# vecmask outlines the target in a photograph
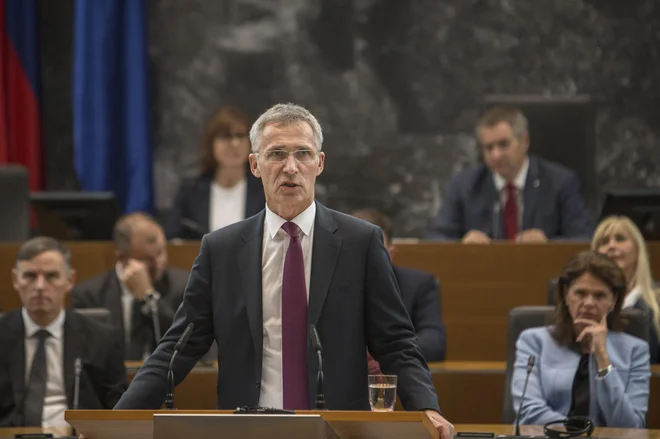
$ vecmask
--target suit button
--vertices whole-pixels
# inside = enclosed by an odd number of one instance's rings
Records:
[[[255,387],[259,389],[261,385],[261,384],[260,382],[256,382],[255,385]]]

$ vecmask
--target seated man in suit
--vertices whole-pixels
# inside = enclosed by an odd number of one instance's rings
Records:
[[[444,360],[446,348],[446,337],[445,328],[440,310],[440,300],[439,284],[433,274],[417,270],[392,265],[393,270],[397,281],[401,298],[412,321],[422,353],[427,362]],[[362,209],[351,213],[356,217],[367,221],[380,227],[383,233],[384,244],[391,258],[394,256],[395,246],[391,244],[390,238],[392,234],[391,221],[387,216],[373,209]],[[369,364],[370,372],[377,373],[379,369],[374,359],[369,355]]]
[[[178,339],[193,325],[188,342],[173,364],[175,383],[181,382],[215,339],[218,349],[217,405],[222,410],[245,406],[260,406],[291,410],[310,409],[317,397],[313,384],[319,364],[310,341],[310,326],[314,324],[323,348],[323,360],[325,407],[331,410],[370,410],[366,353],[368,349],[385,373],[398,375],[397,393],[405,410],[424,411],[443,439],[453,438],[453,427],[441,414],[431,375],[419,348],[414,329],[400,296],[380,231],[376,226],[325,207],[314,199],[315,178],[323,172],[325,153],[321,151],[323,138],[321,126],[308,110],[293,104],[277,104],[261,115],[251,128],[251,172],[263,182],[267,206],[260,214],[204,235],[187,285],[183,303],[177,312],[172,326],[154,352],[140,369],[115,409],[158,409],[166,396],[168,367]]]
[[[70,265],[70,252],[55,239],[38,236],[26,242],[19,249],[12,275],[13,285],[20,297],[23,307],[4,315],[0,320],[0,414],[0,427],[36,426],[40,427],[65,426],[64,410],[77,406],[82,409],[108,409],[114,406],[126,388],[126,374],[115,330],[111,327],[64,308],[66,298],[73,286],[75,274]],[[78,401],[74,400],[77,375],[79,384]],[[78,361],[82,367],[77,371]]]
[[[113,231],[117,263],[115,267],[107,272],[79,284],[73,289],[72,302],[74,308],[106,308],[111,312],[115,326],[123,336],[121,341],[125,360],[141,360],[153,350],[159,331],[161,337],[170,326],[175,312],[180,305],[188,277],[188,271],[167,267],[167,250],[165,237],[162,228],[153,218],[143,213],[132,213],[119,218]]]
[[[574,172],[562,166],[528,154],[529,140],[527,119],[518,108],[494,108],[487,111],[478,123],[476,130],[483,157],[483,162],[460,172],[451,181],[440,212],[431,227],[428,237],[432,239],[449,240],[461,240],[465,243],[487,243],[496,239],[514,240],[520,242],[545,242],[550,239],[566,239],[589,240],[592,232],[592,226],[581,195],[577,176]]]

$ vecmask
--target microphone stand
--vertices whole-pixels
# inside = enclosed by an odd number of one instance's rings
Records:
[[[526,373],[526,376],[519,406],[516,416],[515,432],[515,436],[520,436],[520,419],[521,413],[529,379],[532,371],[535,364],[535,356],[530,355],[528,361]]]

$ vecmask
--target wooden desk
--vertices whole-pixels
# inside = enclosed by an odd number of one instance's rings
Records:
[[[448,361],[429,364],[440,405],[444,415],[454,423],[471,423],[496,424],[501,422],[506,362],[480,362]],[[217,370],[215,366],[197,366],[177,388],[175,394],[177,408],[184,410],[212,410],[216,408],[216,400]],[[651,388],[648,415],[649,428],[660,428],[660,364],[652,366]],[[139,367],[140,362],[127,362],[128,380],[132,380]]]
[[[557,276],[572,255],[587,248],[587,243],[557,243],[542,245],[521,245],[502,243],[487,245],[464,245],[451,243],[398,244],[394,262],[402,266],[411,267],[433,272],[442,282],[442,312],[446,324],[448,345],[447,360],[502,361],[506,359],[506,345],[508,314],[511,308],[524,305],[543,305],[547,303],[547,284],[550,279]],[[68,244],[72,252],[72,264],[77,271],[79,281],[98,274],[115,266],[112,243],[76,243]],[[17,245],[5,244],[0,246],[0,273],[4,273],[0,279],[0,307],[5,310],[14,309],[20,306],[17,295],[12,289],[10,272],[14,265]],[[170,266],[190,269],[198,252],[199,242],[171,245],[168,247]],[[660,243],[654,242],[648,245],[655,277],[660,279]]]
[[[72,432],[71,427],[68,426],[64,427],[55,427],[45,428],[35,427],[13,428],[0,428],[0,438],[13,438],[17,434],[32,434],[49,433],[56,437],[65,436],[70,436]]]

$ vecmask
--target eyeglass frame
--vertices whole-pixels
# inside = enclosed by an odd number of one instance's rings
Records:
[[[272,163],[284,163],[288,160],[289,156],[293,155],[297,163],[311,163],[315,157],[319,156],[319,152],[309,148],[303,148],[297,149],[293,151],[289,151],[280,148],[276,148],[262,153],[257,152],[253,153],[256,156],[263,155],[266,161]],[[277,152],[286,152],[287,156],[281,160],[269,160],[268,157],[269,153],[275,153]],[[311,153],[312,155],[309,162],[305,161],[302,161],[296,157],[296,153],[300,152],[304,152]]]

